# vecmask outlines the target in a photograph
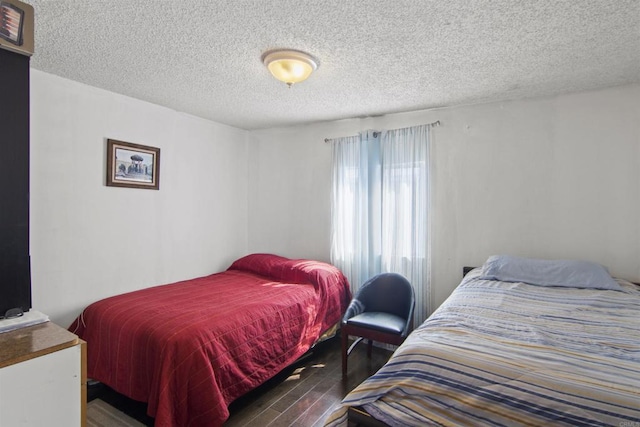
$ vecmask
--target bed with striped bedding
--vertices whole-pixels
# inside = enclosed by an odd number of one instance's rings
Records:
[[[618,279],[622,291],[549,287],[480,279],[478,269],[469,274],[441,307],[407,338],[384,367],[350,393],[343,401],[343,405],[328,418],[326,426],[346,425],[348,407],[360,407],[374,418],[392,426],[457,425],[599,426],[640,427],[640,287]]]

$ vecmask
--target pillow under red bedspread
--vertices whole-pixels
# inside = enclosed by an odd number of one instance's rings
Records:
[[[273,254],[257,253],[255,254],[250,254],[238,259],[232,263],[228,270],[240,270],[254,273],[263,276],[273,278],[277,278],[279,277],[272,275],[283,267],[280,267],[290,259]]]
[[[250,272],[274,279],[290,283],[296,283],[305,284],[310,283],[314,284],[318,289],[328,285],[328,282],[346,280],[340,270],[329,264],[318,261],[303,259],[291,259],[271,254],[251,254],[237,260],[230,266],[228,270],[240,270]]]

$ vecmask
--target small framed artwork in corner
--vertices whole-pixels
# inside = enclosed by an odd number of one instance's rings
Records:
[[[34,10],[32,6],[17,0],[0,0],[0,48],[12,51],[27,56],[32,56],[34,49]]]
[[[159,190],[160,164],[160,149],[153,147],[110,139],[107,139],[106,182],[106,186],[137,188]]]

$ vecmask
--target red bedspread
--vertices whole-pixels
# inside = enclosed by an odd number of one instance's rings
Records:
[[[101,300],[89,306],[70,328],[88,343],[88,377],[102,382],[130,398],[148,403],[148,414],[155,418],[155,426],[213,426],[222,424],[228,417],[228,406],[233,400],[272,377],[307,351],[325,330],[339,321],[350,300],[348,283],[340,271],[328,264],[306,260],[292,260],[267,254],[253,254],[238,260],[227,271],[191,280],[141,290]]]

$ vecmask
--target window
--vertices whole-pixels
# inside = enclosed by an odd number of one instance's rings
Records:
[[[369,278],[382,272],[395,272],[403,275],[413,284],[416,294],[415,325],[423,321],[430,311],[429,258],[429,161],[429,125],[381,132],[366,132],[357,136],[337,139],[333,143],[332,245],[331,252],[332,262],[342,270],[349,280],[354,292]]]

